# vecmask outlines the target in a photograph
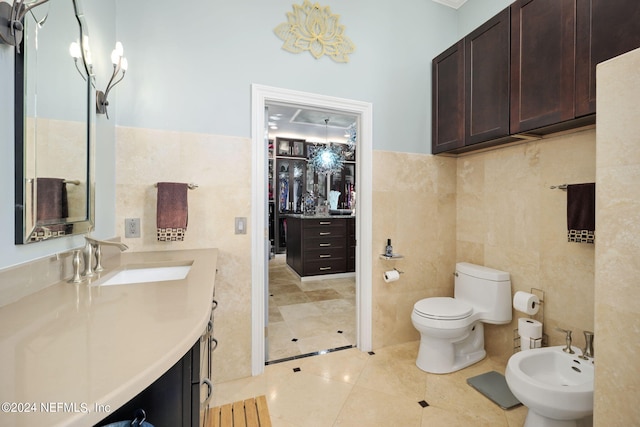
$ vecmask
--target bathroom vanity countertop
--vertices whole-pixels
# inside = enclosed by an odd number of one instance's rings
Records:
[[[193,262],[189,273],[184,280],[105,286],[88,286],[86,282],[78,285],[61,282],[0,308],[0,425],[5,427],[50,426],[91,426],[107,416],[151,384],[183,357],[203,333],[209,319],[215,278],[218,249],[125,253],[105,261],[104,276],[120,266],[172,262]]]

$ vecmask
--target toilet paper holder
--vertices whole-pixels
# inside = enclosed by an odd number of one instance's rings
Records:
[[[538,297],[539,301],[540,309],[535,315],[531,315],[530,317],[537,320],[543,324],[543,328],[542,337],[538,339],[534,339],[535,343],[529,343],[536,345],[541,339],[540,347],[544,347],[548,346],[548,335],[544,331],[544,303],[545,297],[543,289],[531,288],[530,292]],[[520,336],[518,332],[518,328],[513,329],[513,354],[521,350],[521,343]]]

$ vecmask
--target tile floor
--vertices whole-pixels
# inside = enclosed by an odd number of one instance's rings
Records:
[[[390,427],[451,427],[464,426],[519,427],[523,425],[527,410],[524,406],[504,411],[468,385],[466,379],[493,370],[504,373],[504,365],[488,358],[461,371],[444,375],[427,374],[414,366],[419,344],[417,341],[376,350],[372,356],[355,348],[266,366],[263,375],[215,384],[211,405],[216,406],[264,394],[267,399],[273,427],[321,427],[325,426]],[[426,401],[429,406],[423,407],[420,401]]]
[[[273,361],[333,348],[355,345],[356,339],[355,277],[351,278],[302,281],[286,264],[285,255],[278,255],[269,262],[269,313],[267,351],[267,361]]]

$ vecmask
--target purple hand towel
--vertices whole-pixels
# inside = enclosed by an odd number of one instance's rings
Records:
[[[188,184],[184,183],[159,182],[157,185],[158,194],[157,201],[157,241],[183,241],[186,232],[188,220],[188,205],[187,200]]]
[[[568,242],[580,242],[593,244],[595,241],[595,183],[587,183],[583,184],[575,184],[567,186],[567,216]]]

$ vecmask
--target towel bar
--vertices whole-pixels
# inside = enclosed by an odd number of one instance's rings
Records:
[[[562,184],[560,185],[554,186],[550,186],[550,189],[554,189],[567,190],[567,184]]]

